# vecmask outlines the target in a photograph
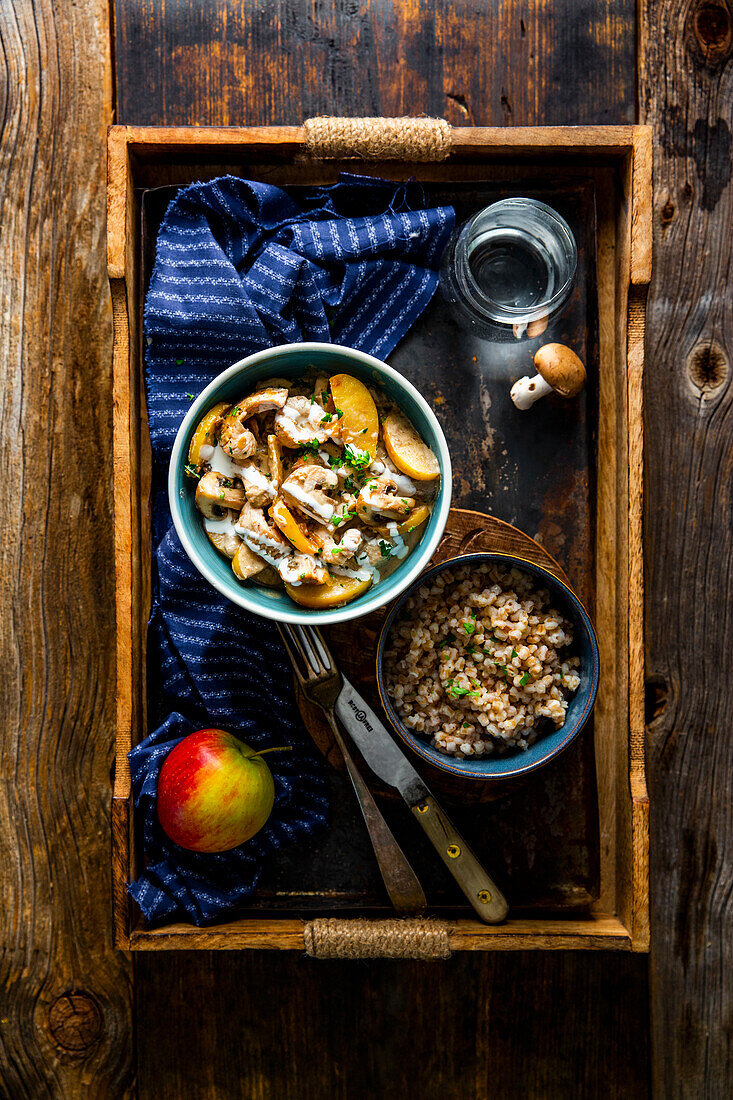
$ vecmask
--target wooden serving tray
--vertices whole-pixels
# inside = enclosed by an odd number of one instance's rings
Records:
[[[568,219],[579,242],[581,257],[576,288],[558,326],[542,338],[566,341],[580,352],[590,372],[587,391],[572,403],[546,398],[528,414],[514,410],[507,394],[512,380],[526,371],[537,344],[487,344],[462,333],[446,314],[439,295],[389,359],[430,401],[445,430],[454,465],[453,503],[466,510],[453,512],[447,539],[513,539],[501,518],[540,540],[524,544],[564,572],[591,612],[598,631],[602,672],[593,725],[558,759],[495,797],[490,785],[455,786],[434,768],[429,776],[457,823],[505,886],[512,905],[511,919],[498,928],[478,923],[422,841],[403,807],[374,782],[379,801],[425,884],[431,911],[448,921],[451,949],[584,948],[647,950],[648,814],[643,753],[642,385],[645,296],[650,275],[651,139],[647,127],[453,130],[451,155],[441,163],[359,162],[356,170],[395,179],[420,178],[432,201],[454,203],[459,221],[500,196],[528,193],[552,204]],[[304,921],[316,914],[379,919],[391,915],[355,804],[339,769],[331,766],[332,824],[326,833],[274,857],[239,918],[204,930],[180,923],[148,931],[125,891],[140,862],[126,754],[146,733],[145,641],[150,589],[150,457],[142,381],[141,312],[158,224],[176,186],[228,172],[292,187],[331,182],[355,161],[325,162],[306,156],[301,127],[250,129],[163,129],[112,127],[109,140],[108,259],[115,325],[114,408],[117,631],[117,749],[112,821],[116,943],[131,949],[265,947],[303,950]],[[363,667],[348,665],[366,694],[370,692],[368,620],[350,626],[365,633]],[[334,759],[312,714],[305,717],[329,761]]]

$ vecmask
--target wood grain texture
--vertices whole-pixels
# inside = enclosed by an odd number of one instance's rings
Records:
[[[654,205],[655,265],[648,310],[646,369],[646,456],[647,646],[650,788],[652,804],[652,956],[654,1087],[657,1096],[694,1098],[728,1096],[733,1075],[733,803],[731,799],[733,744],[730,733],[731,687],[733,680],[733,601],[731,559],[733,520],[733,388],[730,369],[733,341],[730,289],[733,275],[731,156],[731,103],[733,99],[733,11],[728,0],[646,0],[641,6],[640,94],[642,118],[655,126]]]
[[[136,956],[139,1091],[145,1098],[246,1096],[264,1100],[358,1099],[380,1095],[485,1097],[491,1094],[548,1098],[574,1096],[642,1097],[647,1095],[646,960],[633,954],[563,952],[465,955],[444,964],[310,962],[289,953],[142,953]],[[631,123],[634,117],[634,3],[563,3],[464,5],[339,0],[333,5],[226,0],[215,7],[192,0],[116,0],[119,122],[183,125],[296,123],[316,113],[442,115],[455,124]],[[449,1043],[434,1042],[447,1023]]]
[[[562,1100],[572,1097],[640,1100],[647,1096],[646,1065],[645,974],[637,956],[622,953],[520,952],[503,955],[464,954],[445,961],[413,962],[391,960],[362,962],[312,960],[281,952],[150,954],[138,956],[139,1100],[221,1100],[230,1096],[258,1100],[356,1100],[397,1096],[425,1100],[499,1097]],[[150,996],[154,989],[166,992],[165,1028],[151,1026]]]
[[[325,5],[314,0],[285,0],[281,4],[259,0],[220,0],[215,5],[193,0],[117,0],[116,32],[119,121],[140,124],[197,125],[294,124],[319,113],[355,116],[427,114],[446,118],[455,125],[505,125],[634,122],[634,5],[632,0],[598,0],[578,6],[577,0],[537,0],[527,5],[508,0],[468,5],[458,0],[336,0]]]
[[[111,115],[111,72],[107,6],[103,0],[79,0],[73,5],[8,0],[0,7],[2,115],[0,146],[0,194],[3,249],[0,276],[1,449],[5,468],[12,471],[12,489],[0,502],[0,600],[2,607],[2,777],[0,808],[2,920],[0,1094],[11,1098],[120,1097],[130,1094],[131,1014],[128,961],[112,949],[109,861],[109,812],[114,656],[112,625],[110,406],[111,317],[104,262],[104,137]]]

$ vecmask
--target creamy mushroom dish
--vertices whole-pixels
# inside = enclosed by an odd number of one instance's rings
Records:
[[[403,413],[382,392],[345,373],[329,377],[314,370],[294,380],[275,378],[264,380],[235,405],[218,404],[207,412],[191,438],[186,472],[197,481],[195,499],[209,541],[227,557],[238,579],[285,589],[294,602],[313,609],[340,606],[356,598],[390,573],[420,540],[441,481],[438,460]]]

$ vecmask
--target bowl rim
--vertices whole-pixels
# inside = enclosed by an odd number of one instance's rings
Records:
[[[600,657],[596,632],[586,608],[570,585],[542,566],[528,558],[500,551],[478,551],[473,553],[455,555],[428,569],[395,599],[381,628],[377,641],[375,659],[377,688],[382,707],[393,731],[417,754],[435,767],[466,779],[496,783],[532,772],[548,763],[566,749],[585,727],[596,702],[600,673]],[[465,761],[437,752],[426,739],[414,734],[403,725],[394,709],[386,688],[383,660],[387,637],[400,610],[414,590],[446,568],[486,559],[504,561],[521,567],[528,566],[548,579],[550,585],[557,585],[578,613],[588,635],[591,649],[591,679],[589,695],[584,710],[569,733],[546,755],[536,761],[523,764],[497,774],[482,774]],[[489,764],[493,757],[482,758]],[[516,758],[521,761],[521,754],[517,753]]]
[[[291,344],[281,344],[256,352],[233,363],[213,379],[193,401],[177,431],[170,456],[167,483],[169,505],[174,526],[186,554],[202,576],[229,601],[264,619],[302,625],[309,621],[316,625],[334,624],[360,618],[382,607],[391,600],[399,598],[406,588],[411,585],[429,561],[445,530],[452,498],[452,465],[446,439],[437,417],[417,388],[394,368],[366,352],[335,343],[302,342]],[[216,391],[230,379],[267,360],[281,355],[292,351],[300,355],[327,352],[357,361],[394,381],[398,389],[408,393],[421,410],[433,432],[441,468],[441,485],[435,530],[429,538],[425,535],[407,560],[414,559],[395,589],[379,599],[379,584],[375,585],[365,593],[365,606],[358,605],[361,597],[339,608],[321,610],[274,604],[271,610],[252,605],[246,589],[235,593],[228,591],[199,556],[189,536],[180,510],[176,484],[176,478],[189,435],[204,414]]]

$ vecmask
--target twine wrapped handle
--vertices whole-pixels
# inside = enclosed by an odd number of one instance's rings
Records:
[[[418,162],[442,161],[451,153],[451,125],[442,118],[344,118],[320,116],[304,121],[305,146],[308,152],[320,159],[358,158],[372,160],[394,160]]]
[[[314,958],[343,958],[352,959],[365,958],[446,959],[451,957],[448,925],[440,921],[427,919],[386,919],[382,920],[319,918],[306,924],[304,928],[305,953]]]

